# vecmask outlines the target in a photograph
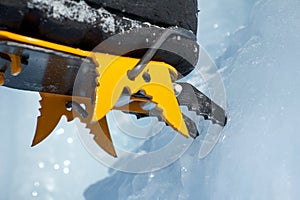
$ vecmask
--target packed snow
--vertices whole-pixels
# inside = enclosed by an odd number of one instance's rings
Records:
[[[171,165],[159,171],[140,174],[125,173],[106,168],[91,157],[83,147],[78,139],[74,123],[66,123],[65,117],[51,136],[35,148],[29,148],[35,127],[39,107],[37,94],[29,92],[19,92],[5,88],[0,88],[0,117],[1,123],[0,180],[0,199],[84,199],[88,200],[105,199],[178,199],[182,200],[213,199],[298,199],[300,192],[298,188],[300,184],[300,139],[297,126],[300,122],[299,113],[299,101],[300,69],[299,64],[300,48],[300,2],[296,0],[267,0],[263,1],[221,0],[212,1],[200,0],[200,6],[198,39],[214,59],[224,80],[227,98],[227,112],[229,119],[218,143],[210,154],[205,159],[199,159],[198,155],[201,139],[196,139],[182,157]],[[161,137],[161,142],[171,138]],[[150,149],[152,143],[146,143]]]
[[[80,22],[84,22],[95,25],[100,27],[103,32],[113,34],[117,32],[116,30],[126,30],[126,24],[121,24],[121,20],[116,20],[116,15],[112,14],[102,7],[97,9],[93,8],[88,5],[84,1],[62,0],[32,0],[27,3],[29,8],[40,10],[45,13],[47,17],[56,19],[61,20],[68,19]],[[142,23],[138,21],[123,17],[124,20],[131,24],[131,27],[142,27]]]

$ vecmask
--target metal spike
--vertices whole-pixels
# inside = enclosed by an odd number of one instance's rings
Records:
[[[104,150],[112,156],[114,157],[118,157],[117,156],[112,140],[108,126],[107,121],[105,116],[104,118],[103,118],[97,122],[92,122],[87,125],[87,129],[88,127],[90,129],[90,133],[94,135],[94,141]]]
[[[150,110],[142,110],[141,105],[141,104],[145,102],[143,99],[136,98],[132,98],[137,101],[132,102],[126,107],[124,107],[126,106],[114,108],[116,109],[124,111],[123,112],[135,115],[137,118],[138,119],[146,117],[155,117],[159,120],[157,121],[166,122],[161,116],[161,110],[157,109],[157,107],[154,108]],[[188,131],[190,136],[193,138],[195,138],[199,136],[199,131],[198,133],[197,127],[194,121],[187,116],[186,115],[182,114],[184,121],[187,126]],[[169,125],[167,122],[166,125]]]
[[[179,82],[176,84],[178,84],[182,87],[182,91],[181,92],[177,97],[178,103],[182,106],[187,106],[187,107],[190,111],[194,111],[198,115],[199,115],[203,116],[206,120],[208,119],[212,121],[212,122],[220,125],[221,126],[225,126],[227,121],[226,114],[223,108],[218,105],[192,85],[188,83],[183,83]]]
[[[78,117],[82,123],[85,123],[87,128],[90,129],[90,133],[94,135],[93,139],[99,146],[109,154],[114,157],[118,157],[117,156],[112,140],[110,132],[108,126],[107,122],[106,117],[104,117],[98,121],[94,122],[92,120],[93,112],[93,108],[90,99],[86,98],[73,97],[73,101],[80,105],[80,104],[84,104],[86,108],[85,107],[85,111],[88,115],[84,117],[78,112],[74,112],[74,117]]]
[[[86,124],[86,127],[90,129],[90,133],[94,135],[94,139],[97,144],[108,153],[116,158],[116,153],[114,148],[110,134],[105,117],[97,122],[91,122],[93,107],[92,109],[90,99],[86,98],[82,98],[72,99],[72,96],[54,94],[48,93],[44,93],[40,92],[41,97],[40,104],[41,106],[37,124],[36,131],[32,144],[33,147],[38,144],[46,138],[54,129],[63,115],[67,116],[67,121],[72,121],[75,117],[79,118],[81,122]],[[71,102],[76,102],[76,105],[84,104],[86,107],[87,116],[82,116],[79,110],[75,109],[76,112],[72,112],[72,110],[67,110],[66,105]],[[71,103],[72,108],[75,108],[73,104]]]
[[[62,95],[58,95],[47,93],[42,93],[41,91],[40,95],[42,99],[40,101],[41,108],[39,109],[40,111],[40,116],[38,117],[35,135],[32,143],[32,147],[38,144],[46,138],[54,129],[58,123],[61,118],[62,114],[66,116],[68,121],[74,120],[73,119],[72,112],[67,110],[66,107],[66,102],[71,101],[72,97]]]

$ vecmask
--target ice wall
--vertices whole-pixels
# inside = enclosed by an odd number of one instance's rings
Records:
[[[300,148],[300,138],[297,126],[300,122],[299,113],[299,104],[300,100],[299,89],[300,81],[299,76],[300,70],[299,66],[300,28],[300,2],[295,0],[282,1],[275,0],[273,1],[257,1],[254,7],[249,2],[235,1],[202,2],[203,7],[202,12],[206,12],[204,3],[207,3],[211,15],[203,17],[206,21],[203,26],[207,28],[206,35],[201,33],[206,32],[201,29],[199,36],[210,52],[216,58],[222,73],[227,94],[229,122],[223,132],[222,138],[212,153],[203,160],[198,160],[194,153],[198,151],[198,141],[196,140],[189,150],[180,160],[169,167],[157,172],[138,175],[113,172],[111,176],[90,186],[85,192],[86,199],[111,199],[150,199],[291,199],[297,199],[299,192],[298,188],[300,180],[299,168],[300,164],[299,152]],[[246,12],[252,10],[251,14]]]
[[[224,133],[225,138],[210,156],[204,165],[210,166],[207,170],[211,175],[202,189],[205,199],[296,199],[300,196],[298,188],[300,175],[298,171],[300,163],[299,156],[299,137],[297,125],[300,121],[298,116],[299,110],[298,103],[300,99],[299,92],[299,54],[300,40],[299,33],[300,29],[299,18],[300,1],[261,1],[254,7],[249,26],[236,35],[238,39],[248,34],[246,42],[237,49],[227,53],[232,56],[226,58],[221,64],[226,68],[223,73],[227,91],[230,122]]]

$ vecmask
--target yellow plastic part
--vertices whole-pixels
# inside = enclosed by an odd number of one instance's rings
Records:
[[[45,48],[72,54],[83,57],[90,57],[96,62],[99,75],[98,80],[99,86],[96,87],[95,98],[94,116],[92,120],[96,121],[101,120],[115,105],[119,99],[122,93],[124,88],[126,88],[133,94],[141,90],[145,92],[145,94],[151,98],[151,102],[157,104],[157,108],[162,111],[162,116],[168,124],[183,135],[189,137],[188,131],[184,121],[174,92],[170,72],[176,80],[177,76],[177,72],[175,68],[165,63],[161,62],[151,61],[134,81],[129,80],[126,73],[133,68],[138,63],[138,59],[131,58],[86,51],[37,39],[32,38],[0,30],[0,39],[11,40]],[[152,79],[148,82],[145,81],[142,76],[144,73],[148,73]]]

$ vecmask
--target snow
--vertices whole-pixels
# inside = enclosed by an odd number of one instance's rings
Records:
[[[88,5],[83,1],[78,1],[78,2],[71,0],[32,0],[27,3],[29,8],[32,8],[40,10],[46,13],[47,17],[56,19],[61,20],[65,19],[69,19],[80,22],[84,22],[95,25],[99,26],[103,32],[110,33],[116,33],[116,25],[119,30],[125,30],[127,27],[121,27],[127,25],[121,25],[119,20],[114,19],[117,17],[106,10],[107,9],[101,8],[97,9],[93,8]],[[134,27],[142,27],[141,23],[135,20],[132,20],[128,18],[122,18],[129,22]]]
[[[199,159],[197,154],[201,143],[200,138],[195,141],[180,159],[162,170],[140,174],[133,174],[109,170],[96,161],[88,154],[80,143],[73,123],[68,123],[63,119],[53,134],[37,147],[29,148],[38,113],[38,98],[36,94],[0,88],[0,118],[2,127],[0,137],[0,167],[0,199],[85,199],[89,200],[102,199],[178,199],[182,200],[189,199],[246,199],[298,199],[300,192],[298,188],[300,184],[300,137],[297,125],[300,124],[299,111],[299,86],[300,30],[300,2],[296,0],[251,1],[233,0],[201,0],[200,7],[199,42],[204,45],[217,64],[225,85],[227,98],[227,111],[229,118],[228,124],[223,131],[219,142],[211,153],[204,159]],[[171,138],[161,135],[156,140],[162,143]],[[148,148],[154,148],[151,144],[156,144],[155,139],[146,143]],[[67,142],[68,138],[72,138],[72,143]]]

